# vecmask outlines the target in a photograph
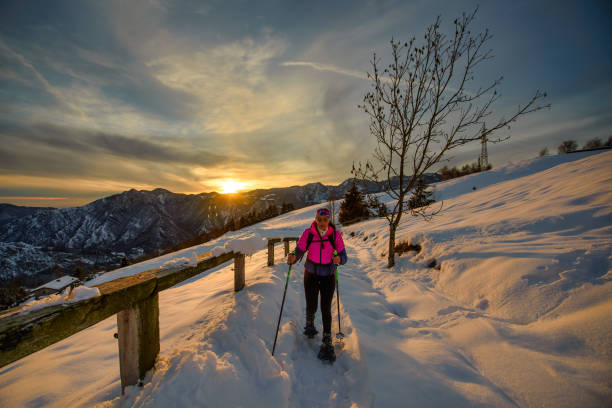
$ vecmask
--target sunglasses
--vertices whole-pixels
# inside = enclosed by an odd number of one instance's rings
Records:
[[[319,216],[325,216],[329,218],[330,214],[329,215],[329,211],[325,210],[319,210],[316,215]]]

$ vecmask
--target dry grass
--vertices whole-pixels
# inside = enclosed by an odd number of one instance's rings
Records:
[[[399,256],[406,252],[412,251],[416,251],[416,254],[420,252],[422,248],[419,244],[412,244],[408,242],[399,242],[399,243],[395,245],[394,250]]]

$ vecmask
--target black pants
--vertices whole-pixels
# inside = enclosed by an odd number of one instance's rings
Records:
[[[307,316],[314,316],[317,310],[317,303],[319,292],[321,293],[320,303],[322,316],[323,328],[323,333],[331,333],[331,308],[335,287],[335,275],[321,276],[305,271],[304,276],[304,283],[306,302],[306,309]]]

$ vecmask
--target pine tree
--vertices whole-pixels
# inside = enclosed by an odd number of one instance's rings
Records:
[[[340,223],[344,225],[349,225],[356,222],[369,218],[371,215],[362,193],[358,190],[354,180],[352,186],[347,192],[344,197],[344,200],[340,207],[339,218]]]
[[[409,200],[409,207],[410,209],[428,206],[429,205],[436,201],[432,198],[432,191],[427,190],[428,186],[425,182],[423,178],[419,178],[416,183],[415,188]]]
[[[284,201],[283,200],[281,207],[281,214],[283,214],[294,210],[295,208],[295,207],[292,203],[288,203]]]
[[[88,276],[88,274],[86,270],[81,266],[76,266],[73,273],[73,276],[77,278],[81,281],[84,281]],[[123,259],[126,259],[126,263],[127,263],[127,259],[125,258]],[[123,264],[123,260],[122,262],[122,266],[124,266]],[[127,266],[127,265],[128,264],[124,265]]]
[[[377,196],[371,196],[369,201],[370,209],[371,207],[373,213],[377,215],[379,217],[385,217],[388,215],[388,211],[387,206],[383,203],[381,203]]]
[[[6,280],[0,281],[0,310],[14,305],[24,300],[28,295],[28,294],[22,286],[21,278],[14,278],[7,281]]]
[[[52,272],[55,278],[61,278],[63,275],[64,274],[62,269],[59,265],[55,264],[52,269]]]
[[[387,216],[388,214],[388,209],[385,203],[380,203],[377,210],[378,216],[382,218]]]

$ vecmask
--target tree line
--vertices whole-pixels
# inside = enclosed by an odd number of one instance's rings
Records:
[[[564,141],[558,146],[557,150],[558,154],[565,154],[582,150],[589,150],[607,147],[612,147],[612,136],[610,136],[605,143],[599,138],[595,138],[588,140],[579,150],[578,143],[574,140],[568,140]],[[539,154],[540,157],[544,156],[549,155],[548,147],[544,147]]]
[[[492,169],[492,165],[488,164],[485,168],[481,167],[479,163],[476,162],[471,164],[466,164],[460,168],[456,167],[457,166],[450,168],[445,166],[438,170],[438,174],[440,174],[442,181],[451,179],[475,173],[483,171]]]

